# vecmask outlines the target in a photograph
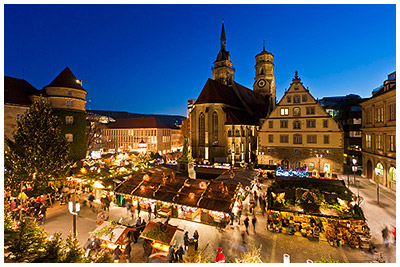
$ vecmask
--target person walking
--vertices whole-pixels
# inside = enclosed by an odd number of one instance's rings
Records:
[[[141,208],[139,201],[138,200],[137,208],[137,212],[138,216],[137,214],[138,218],[140,216]]]
[[[386,225],[385,228],[381,231],[382,233],[382,237],[384,242],[387,248],[388,246],[389,248],[389,238],[388,240],[389,231]]]
[[[171,244],[168,251],[167,260],[169,263],[172,263],[174,259],[174,246],[172,245]]]
[[[94,192],[90,192],[90,195],[88,196],[89,206],[91,209],[93,206],[93,202],[95,198],[94,194],[92,193]]]
[[[131,251],[131,243],[132,243],[130,239],[127,239],[125,244],[125,248],[124,252],[125,258],[127,263],[130,263]]]
[[[257,205],[258,200],[259,196],[258,196],[256,191],[254,191],[254,207],[258,206]]]
[[[244,221],[244,224],[246,229],[246,233],[249,234],[248,229],[249,223],[249,219],[247,216]]]
[[[242,209],[240,206],[237,212],[238,224],[239,225],[240,225],[240,221],[242,213]]]
[[[151,241],[146,239],[145,238],[143,245],[144,250],[144,254],[143,254],[145,258],[146,262],[146,263],[150,263],[150,256],[152,252],[152,248]]]
[[[150,204],[149,204],[147,209],[148,215],[148,220],[150,223],[151,217],[152,209]]]
[[[222,251],[222,248],[218,248],[216,259],[216,262],[219,263],[224,263],[225,261],[225,256]]]
[[[156,220],[157,216],[157,205],[154,206],[154,212],[153,210],[154,214],[154,217]]]
[[[113,257],[114,263],[118,263],[121,257],[122,253],[122,251],[120,249],[120,245],[118,245],[114,251],[113,253]]]
[[[394,242],[395,244],[396,242],[396,228],[394,225],[392,228],[392,232],[391,230],[393,236]]]
[[[181,262],[179,263],[183,262],[183,258],[184,250],[182,246],[183,245],[179,245],[179,248],[177,252],[177,258],[178,262]]]
[[[125,206],[127,210],[127,214],[128,216],[130,211],[132,207],[132,206],[131,202],[128,200],[125,204]]]
[[[199,235],[197,230],[196,229],[193,236],[193,240],[195,247],[196,252],[198,248]]]
[[[185,251],[187,251],[189,243],[189,239],[188,232],[187,230],[184,235],[184,239],[183,237],[184,243],[184,247]]]
[[[257,220],[255,216],[253,216],[252,220],[253,230],[255,234],[256,232],[256,224]]]

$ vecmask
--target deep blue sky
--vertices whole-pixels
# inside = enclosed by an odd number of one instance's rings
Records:
[[[197,98],[207,79],[212,77],[211,67],[220,48],[221,21],[224,16],[227,41],[227,49],[231,54],[231,60],[236,68],[235,81],[251,89],[254,81],[255,55],[262,51],[262,40],[266,39],[266,50],[274,54],[275,73],[278,101],[289,86],[297,69],[303,83],[316,98],[354,93],[370,98],[372,89],[378,87],[395,68],[396,36],[395,4],[389,5],[4,5],[5,60],[4,75],[21,78],[23,67],[26,80],[39,89],[47,85],[68,65],[78,79],[82,79],[92,104],[86,108],[144,113],[186,115],[186,99]]]

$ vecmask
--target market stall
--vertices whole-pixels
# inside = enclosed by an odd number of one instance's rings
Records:
[[[92,232],[90,232],[90,236],[94,237],[102,241],[101,247],[114,251],[117,247],[119,245],[122,252],[125,250],[125,241],[130,231],[137,231],[133,228],[131,228],[121,225],[120,225],[113,221],[104,221]],[[121,254],[124,255],[124,253]]]
[[[177,231],[184,231],[177,227],[170,225],[162,223],[153,222],[149,222],[143,231],[142,230],[141,237],[151,241],[152,249],[152,254],[157,254],[158,257],[165,258],[167,257],[168,251],[170,246],[173,242]]]
[[[277,177],[275,181],[267,190],[268,200],[267,229],[274,232],[285,232],[289,234],[295,234],[309,238],[326,240],[332,245],[348,245],[355,248],[364,247],[368,247],[370,238],[369,230],[363,213],[361,209],[357,204],[357,197],[347,188],[342,180],[302,178],[289,177],[291,178]]]

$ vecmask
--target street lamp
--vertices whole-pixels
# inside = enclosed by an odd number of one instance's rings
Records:
[[[352,170],[353,168],[354,178],[354,183],[356,183],[356,177],[357,165],[356,167],[357,162],[357,158],[353,158],[352,161],[353,165]]]
[[[76,202],[76,187],[75,185],[74,195],[72,201],[69,202],[69,211],[73,216],[73,236],[75,239],[77,234],[76,227],[76,218],[79,213],[80,209],[80,203],[78,202]]]
[[[321,159],[323,155],[321,154],[316,154],[317,159],[318,157],[319,163],[319,168],[318,173],[318,177],[320,177],[320,159]]]

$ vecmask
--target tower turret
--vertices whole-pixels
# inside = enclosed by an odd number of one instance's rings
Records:
[[[226,38],[224,26],[224,21],[222,24],[221,36],[220,39],[220,43],[221,47],[216,60],[213,64],[215,65],[212,69],[213,75],[213,80],[219,81],[220,82],[226,85],[231,85],[234,81],[234,73],[235,71],[233,67],[232,68],[233,64],[230,60],[230,56],[229,51],[226,50]]]

